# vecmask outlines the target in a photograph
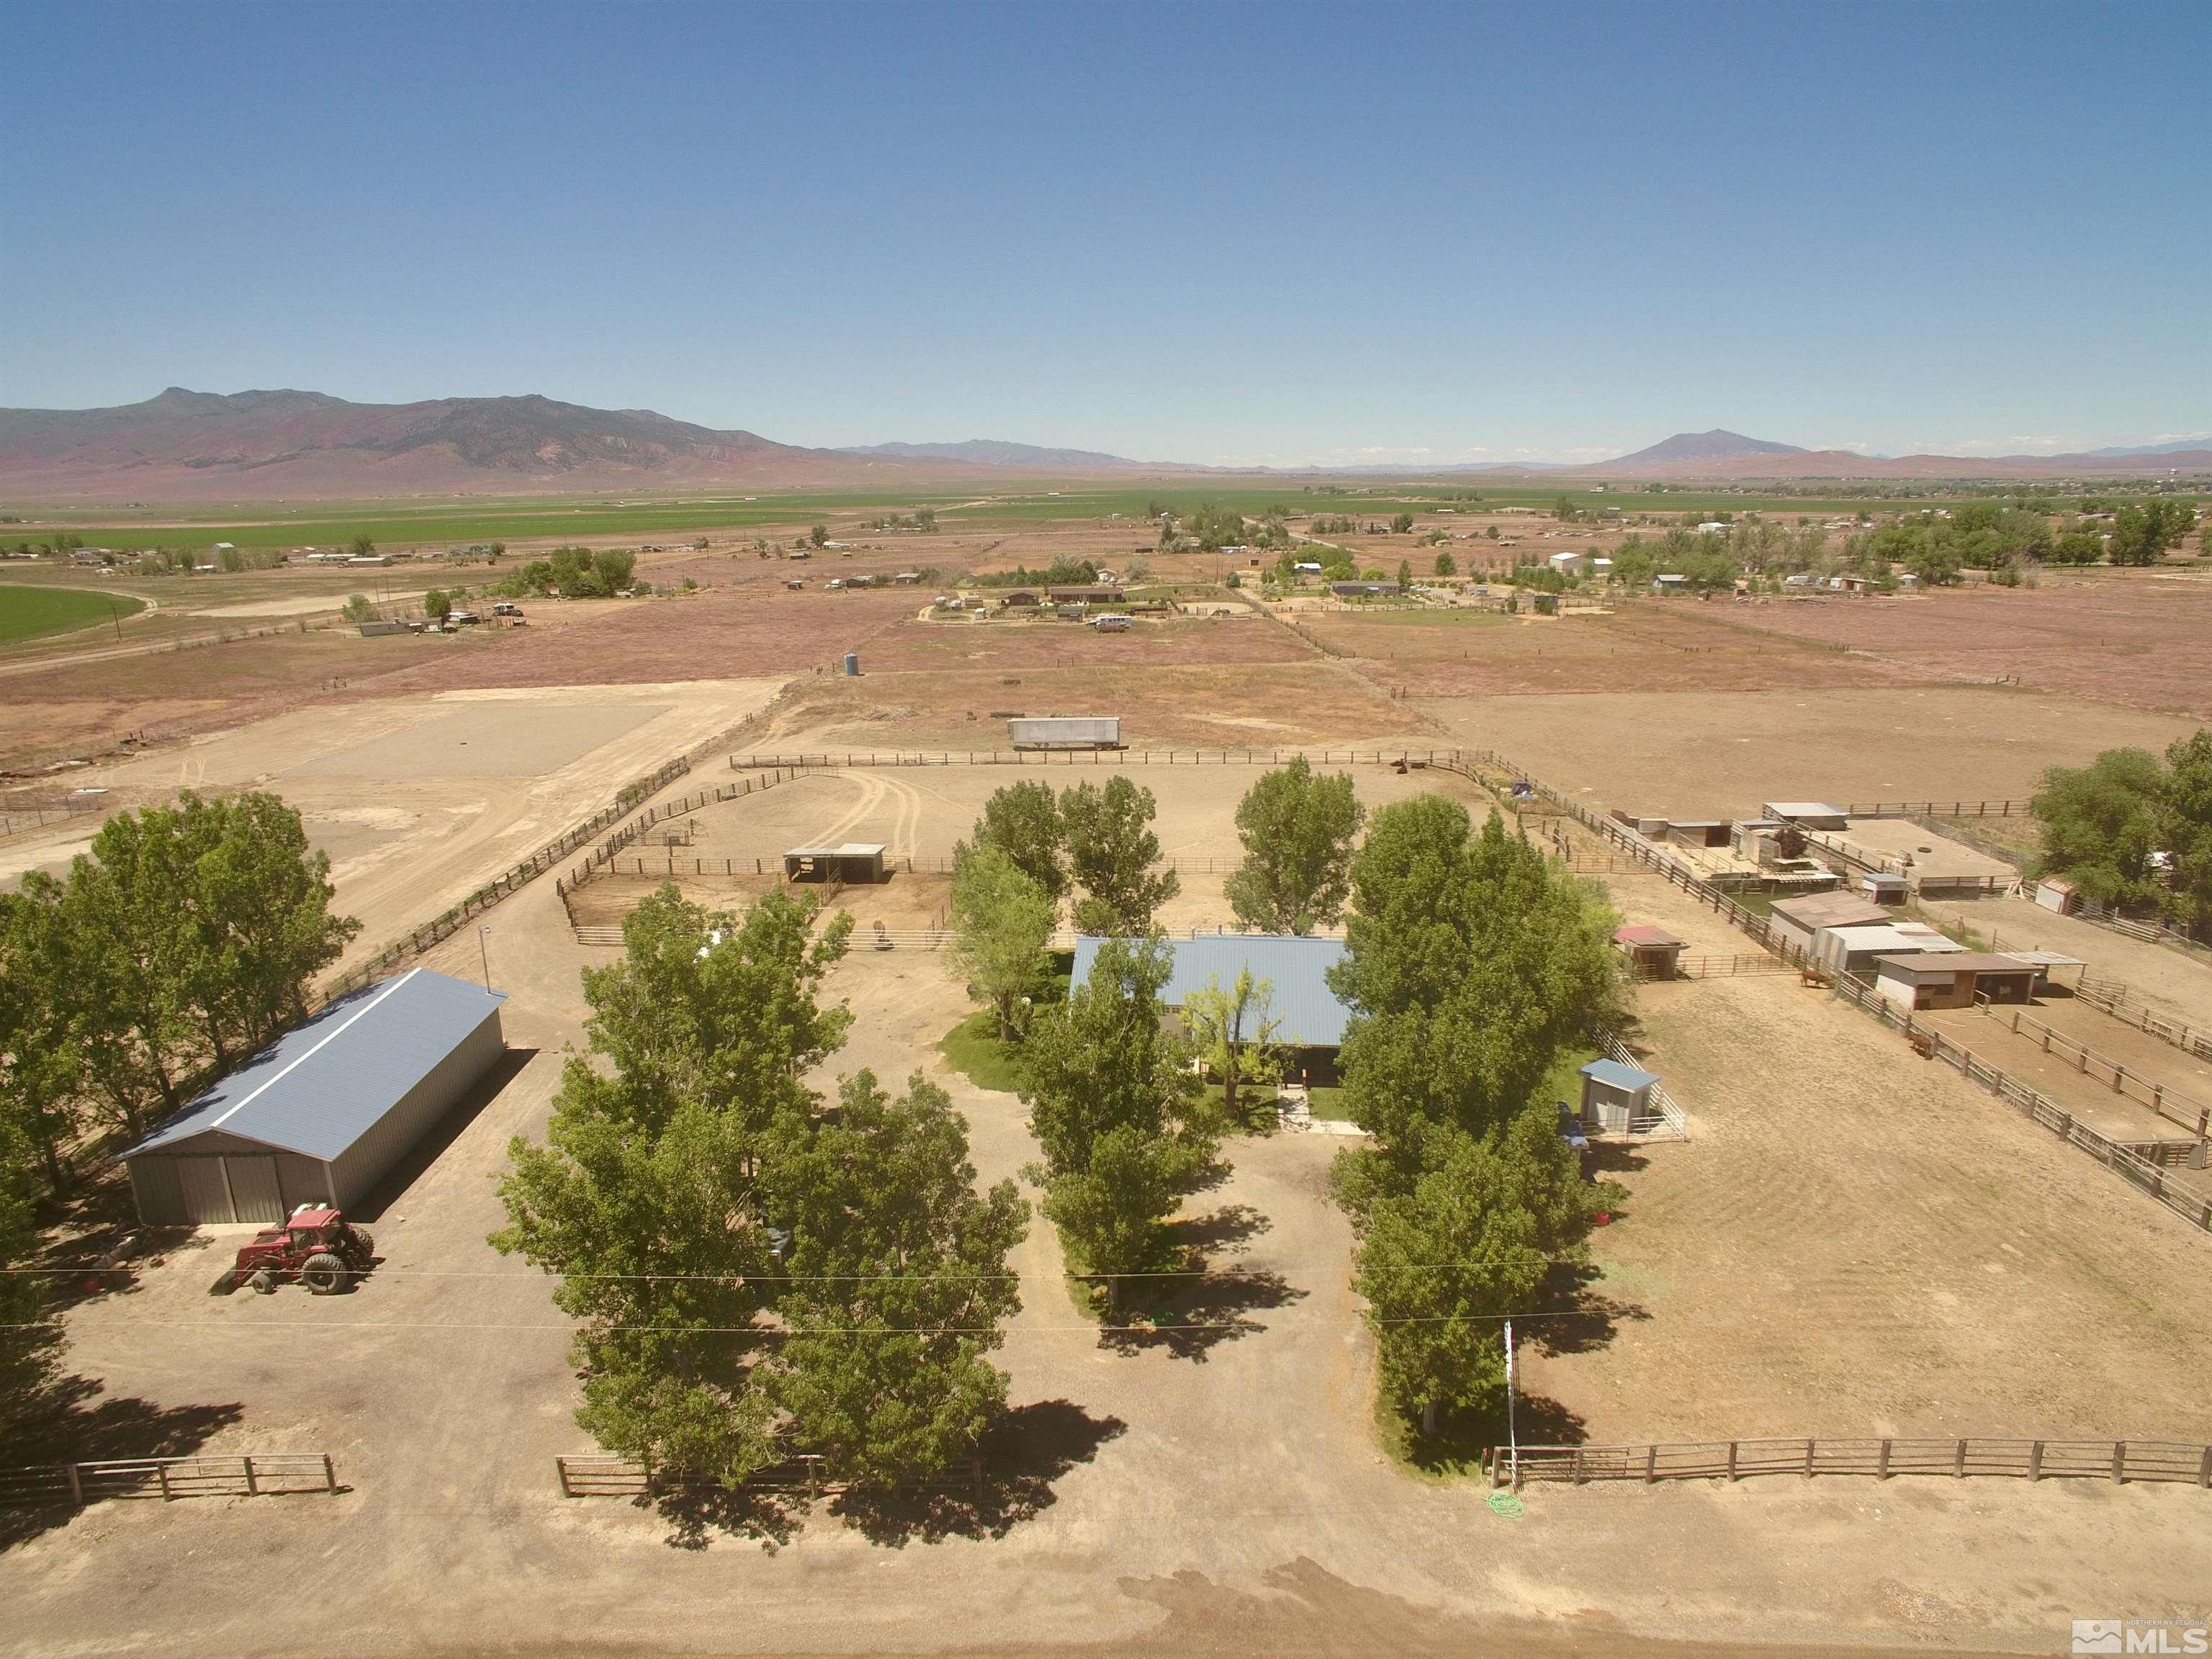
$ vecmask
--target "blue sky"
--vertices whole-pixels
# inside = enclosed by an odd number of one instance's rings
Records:
[[[1997,454],[2212,433],[2212,161],[2203,108],[2212,5],[1313,6],[28,5],[0,3],[0,50],[14,89],[0,120],[0,404],[75,406],[135,401],[173,383],[214,392],[289,385],[372,401],[532,391],[821,444],[992,436],[1191,461],[1414,462],[1597,457],[1716,424],[1803,445]]]

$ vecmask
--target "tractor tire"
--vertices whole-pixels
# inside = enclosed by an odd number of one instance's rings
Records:
[[[343,1290],[352,1275],[339,1256],[325,1252],[319,1252],[309,1257],[300,1270],[300,1280],[315,1295],[326,1295]]]
[[[356,1255],[364,1269],[374,1260],[374,1248],[373,1237],[368,1230],[354,1225],[350,1230],[354,1237]]]
[[[255,1271],[246,1281],[246,1287],[261,1295],[272,1295],[276,1288],[276,1279],[266,1268]]]

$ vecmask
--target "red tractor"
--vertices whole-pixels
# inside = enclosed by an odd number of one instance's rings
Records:
[[[373,1241],[368,1231],[345,1222],[337,1209],[302,1205],[280,1226],[265,1229],[238,1250],[231,1278],[231,1288],[248,1287],[261,1294],[272,1294],[279,1282],[295,1279],[319,1296],[343,1291],[373,1266]]]

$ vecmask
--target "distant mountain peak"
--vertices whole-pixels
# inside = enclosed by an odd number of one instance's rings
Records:
[[[1620,458],[1612,465],[1620,465],[1728,460],[1760,455],[1791,455],[1809,453],[1798,447],[1753,438],[1720,428],[1700,433],[1680,433],[1647,448]]]

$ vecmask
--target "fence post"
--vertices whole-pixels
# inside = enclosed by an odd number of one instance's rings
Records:
[[[335,1477],[334,1467],[331,1455],[325,1453],[322,1457],[326,1492],[335,1494],[338,1490]]]
[[[1727,1478],[1731,1483],[1737,1480],[1738,1442],[1732,1440],[1728,1443],[1727,1462]]]
[[[1966,1440],[1962,1437],[1956,1441],[1954,1449],[1954,1478],[1963,1479],[1966,1472]]]
[[[82,1508],[85,1503],[83,1493],[79,1465],[73,1462],[66,1466],[68,1478],[72,1500],[75,1507]],[[2208,1448],[2208,1458],[2212,1458],[2212,1448]]]
[[[2203,1449],[2200,1462],[2198,1483],[2202,1488],[2212,1488],[2212,1444],[2208,1444]]]
[[[1877,1480],[1887,1480],[1890,1476],[1890,1468],[1893,1443],[1889,1437],[1884,1437],[1880,1443],[1877,1462]]]
[[[157,1460],[155,1465],[162,1498],[166,1502],[172,1496],[166,1461]],[[2116,1471],[2115,1479],[2118,1476]]]
[[[1578,1485],[1583,1482],[1584,1456],[1583,1449],[1577,1445],[1574,1451],[1571,1473],[1571,1483]]]
[[[1644,1479],[1647,1485],[1655,1482],[1656,1478],[1656,1468],[1657,1446],[1656,1443],[1647,1446]]]
[[[1803,1472],[1806,1479],[1811,1479],[1814,1472],[1814,1457],[1816,1441],[1812,1437],[1808,1437],[1806,1442]]]
[[[565,1455],[556,1455],[556,1474],[562,1495],[564,1498],[574,1496],[570,1486]]]
[[[2114,1443],[2112,1463],[2112,1480],[2116,1484],[2125,1484],[2125,1468],[2126,1441],[2121,1440]]]
[[[2027,1478],[2031,1482],[2039,1481],[2042,1476],[2042,1468],[2044,1443],[2040,1439],[2031,1442]]]
[[[241,1458],[247,1495],[258,1495],[258,1486],[252,1456],[248,1454]]]

